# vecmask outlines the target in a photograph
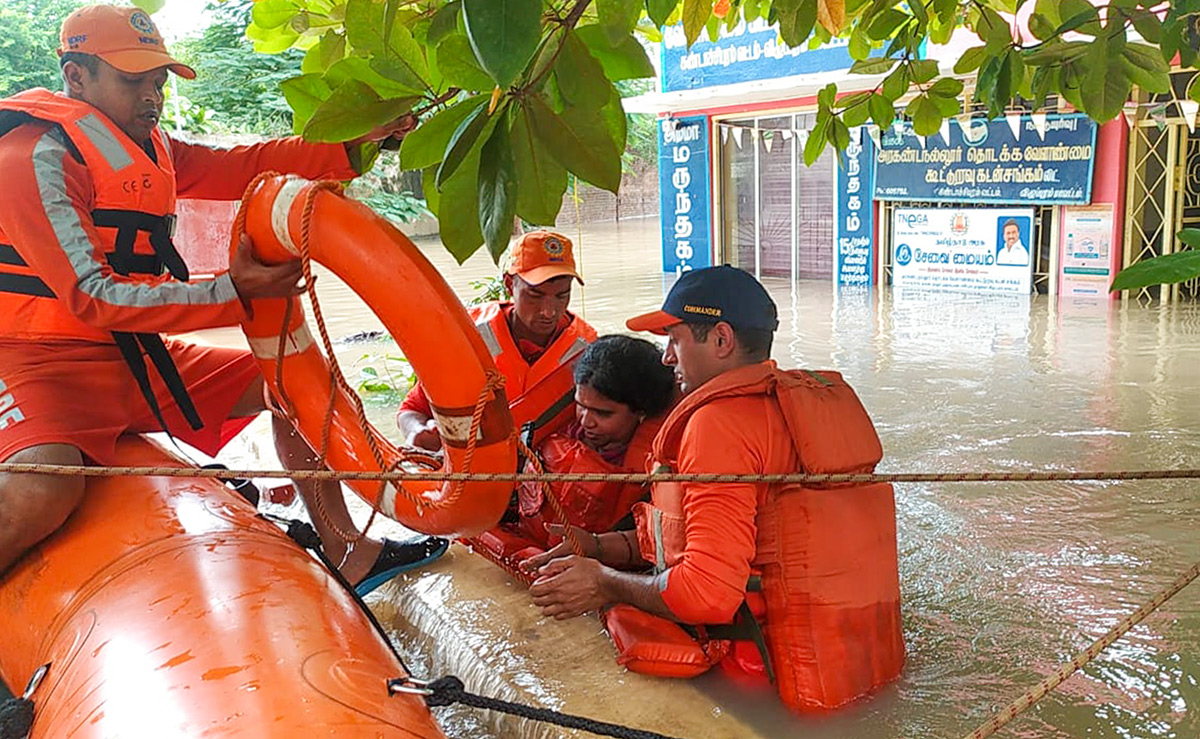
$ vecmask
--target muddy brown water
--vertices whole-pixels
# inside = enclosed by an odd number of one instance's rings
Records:
[[[1099,301],[837,289],[826,283],[767,279],[782,315],[773,355],[785,366],[840,370],[854,386],[877,424],[887,454],[879,471],[945,472],[1142,469],[1200,467],[1200,306],[1143,306]],[[900,571],[908,662],[900,681],[835,716],[790,718],[768,696],[739,694],[714,674],[690,687],[706,698],[715,725],[734,715],[749,735],[769,737],[958,737],[969,732],[1200,559],[1196,480],[1166,482],[934,484],[897,484]],[[1200,585],[1192,585],[999,735],[1008,737],[1089,738],[1200,737]],[[588,227],[580,239],[586,288],[576,293],[573,307],[603,332],[621,330],[624,317],[657,307],[668,284],[660,272],[656,220]],[[332,336],[344,337],[382,327],[331,274],[318,280]],[[479,254],[460,267],[436,244],[425,244],[426,252],[464,299],[475,293],[469,284],[496,272],[489,259]],[[396,350],[388,340],[338,343],[338,356],[351,375]],[[522,735],[479,720],[469,708],[441,714],[450,736]],[[228,453],[230,463],[274,464],[262,421]],[[522,630],[477,624],[473,649],[494,654],[520,646]],[[414,634],[409,618],[397,621],[395,637],[417,667],[438,668],[426,651],[431,636]],[[529,628],[550,628],[523,601],[494,597],[489,618],[509,616]],[[453,567],[444,562],[439,570],[398,583],[425,594],[452,587]],[[394,437],[395,397],[368,401],[372,421]],[[557,677],[533,669],[523,677],[530,695],[553,695]],[[237,344],[241,335],[234,330],[204,333],[203,340]],[[482,600],[443,603],[443,607],[483,608]],[[621,705],[608,705],[602,719],[621,720]],[[604,684],[588,686],[603,708]],[[472,597],[488,600],[483,585]],[[390,615],[395,604],[375,604]],[[655,708],[669,717],[673,705]]]

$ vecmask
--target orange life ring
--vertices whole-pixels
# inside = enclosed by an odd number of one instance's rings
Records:
[[[379,317],[417,373],[433,406],[445,453],[443,470],[509,474],[516,470],[516,442],[506,396],[489,352],[454,292],[414,244],[394,226],[364,206],[319,183],[293,177],[275,176],[263,179],[245,200],[242,216],[259,258],[271,264],[300,258],[306,207],[308,212],[309,256],[345,281]],[[330,365],[310,333],[298,298],[256,300],[242,327],[272,393],[294,414],[296,427],[313,448],[320,450],[327,412],[333,407],[326,461],[332,469],[343,471],[380,471],[373,444],[387,470],[399,462],[402,453],[373,428],[364,434],[349,396],[332,387]],[[494,526],[504,512],[512,489],[512,482],[388,483],[379,502],[380,512],[414,530],[432,534],[469,536]],[[381,488],[375,481],[354,481],[349,484],[363,499],[374,504]],[[475,410],[482,403],[474,446],[469,443]],[[281,328],[286,324],[281,373],[277,372]]]

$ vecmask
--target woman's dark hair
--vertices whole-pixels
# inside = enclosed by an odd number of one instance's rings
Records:
[[[627,405],[632,411],[650,416],[658,415],[669,407],[673,397],[675,385],[673,370],[661,363],[662,350],[650,341],[623,335],[607,335],[599,338],[582,353],[574,368],[574,380],[577,385],[587,385],[611,400]]]

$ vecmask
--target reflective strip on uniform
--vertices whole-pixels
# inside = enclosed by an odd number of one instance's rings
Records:
[[[502,351],[499,341],[494,332],[489,322],[485,321],[476,324],[476,328],[488,349],[489,352],[493,359],[499,356]]]
[[[283,353],[284,357],[294,356],[302,353],[314,346],[314,339],[306,324],[301,324],[297,329],[288,334],[284,342]],[[279,360],[279,346],[280,342],[278,336],[270,336],[268,337],[246,337],[250,350],[258,359]]]
[[[217,305],[237,300],[237,294],[228,272],[212,280],[191,284],[183,282],[169,281],[153,285],[110,278],[104,274],[104,265],[94,257],[97,251],[67,192],[62,161],[67,152],[67,147],[55,137],[52,130],[43,135],[34,149],[32,160],[34,172],[44,213],[53,230],[59,246],[66,255],[77,278],[77,289],[93,300],[120,307],[161,307],[169,305]]]
[[[565,364],[584,351],[589,344],[586,340],[581,337],[577,337],[575,341],[561,357],[559,364]]]
[[[652,511],[652,524],[655,546],[656,568],[656,572],[661,573],[667,569],[663,540],[662,517],[662,511],[655,507]]]
[[[102,122],[96,114],[88,114],[78,120],[77,126],[90,142],[101,154],[114,172],[119,171],[133,164],[133,159],[107,125]]]
[[[173,154],[170,141],[165,132],[159,129],[159,136],[163,148],[169,161],[173,160]]]

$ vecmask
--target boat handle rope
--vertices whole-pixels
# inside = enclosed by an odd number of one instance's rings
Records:
[[[414,694],[422,696],[430,707],[450,706],[459,703],[481,709],[494,711],[567,728],[582,730],[596,735],[615,737],[619,739],[678,739],[671,736],[552,710],[479,695],[466,690],[464,684],[458,677],[450,675],[431,681],[420,680],[410,677],[405,677],[389,680],[387,686],[390,694]]]

